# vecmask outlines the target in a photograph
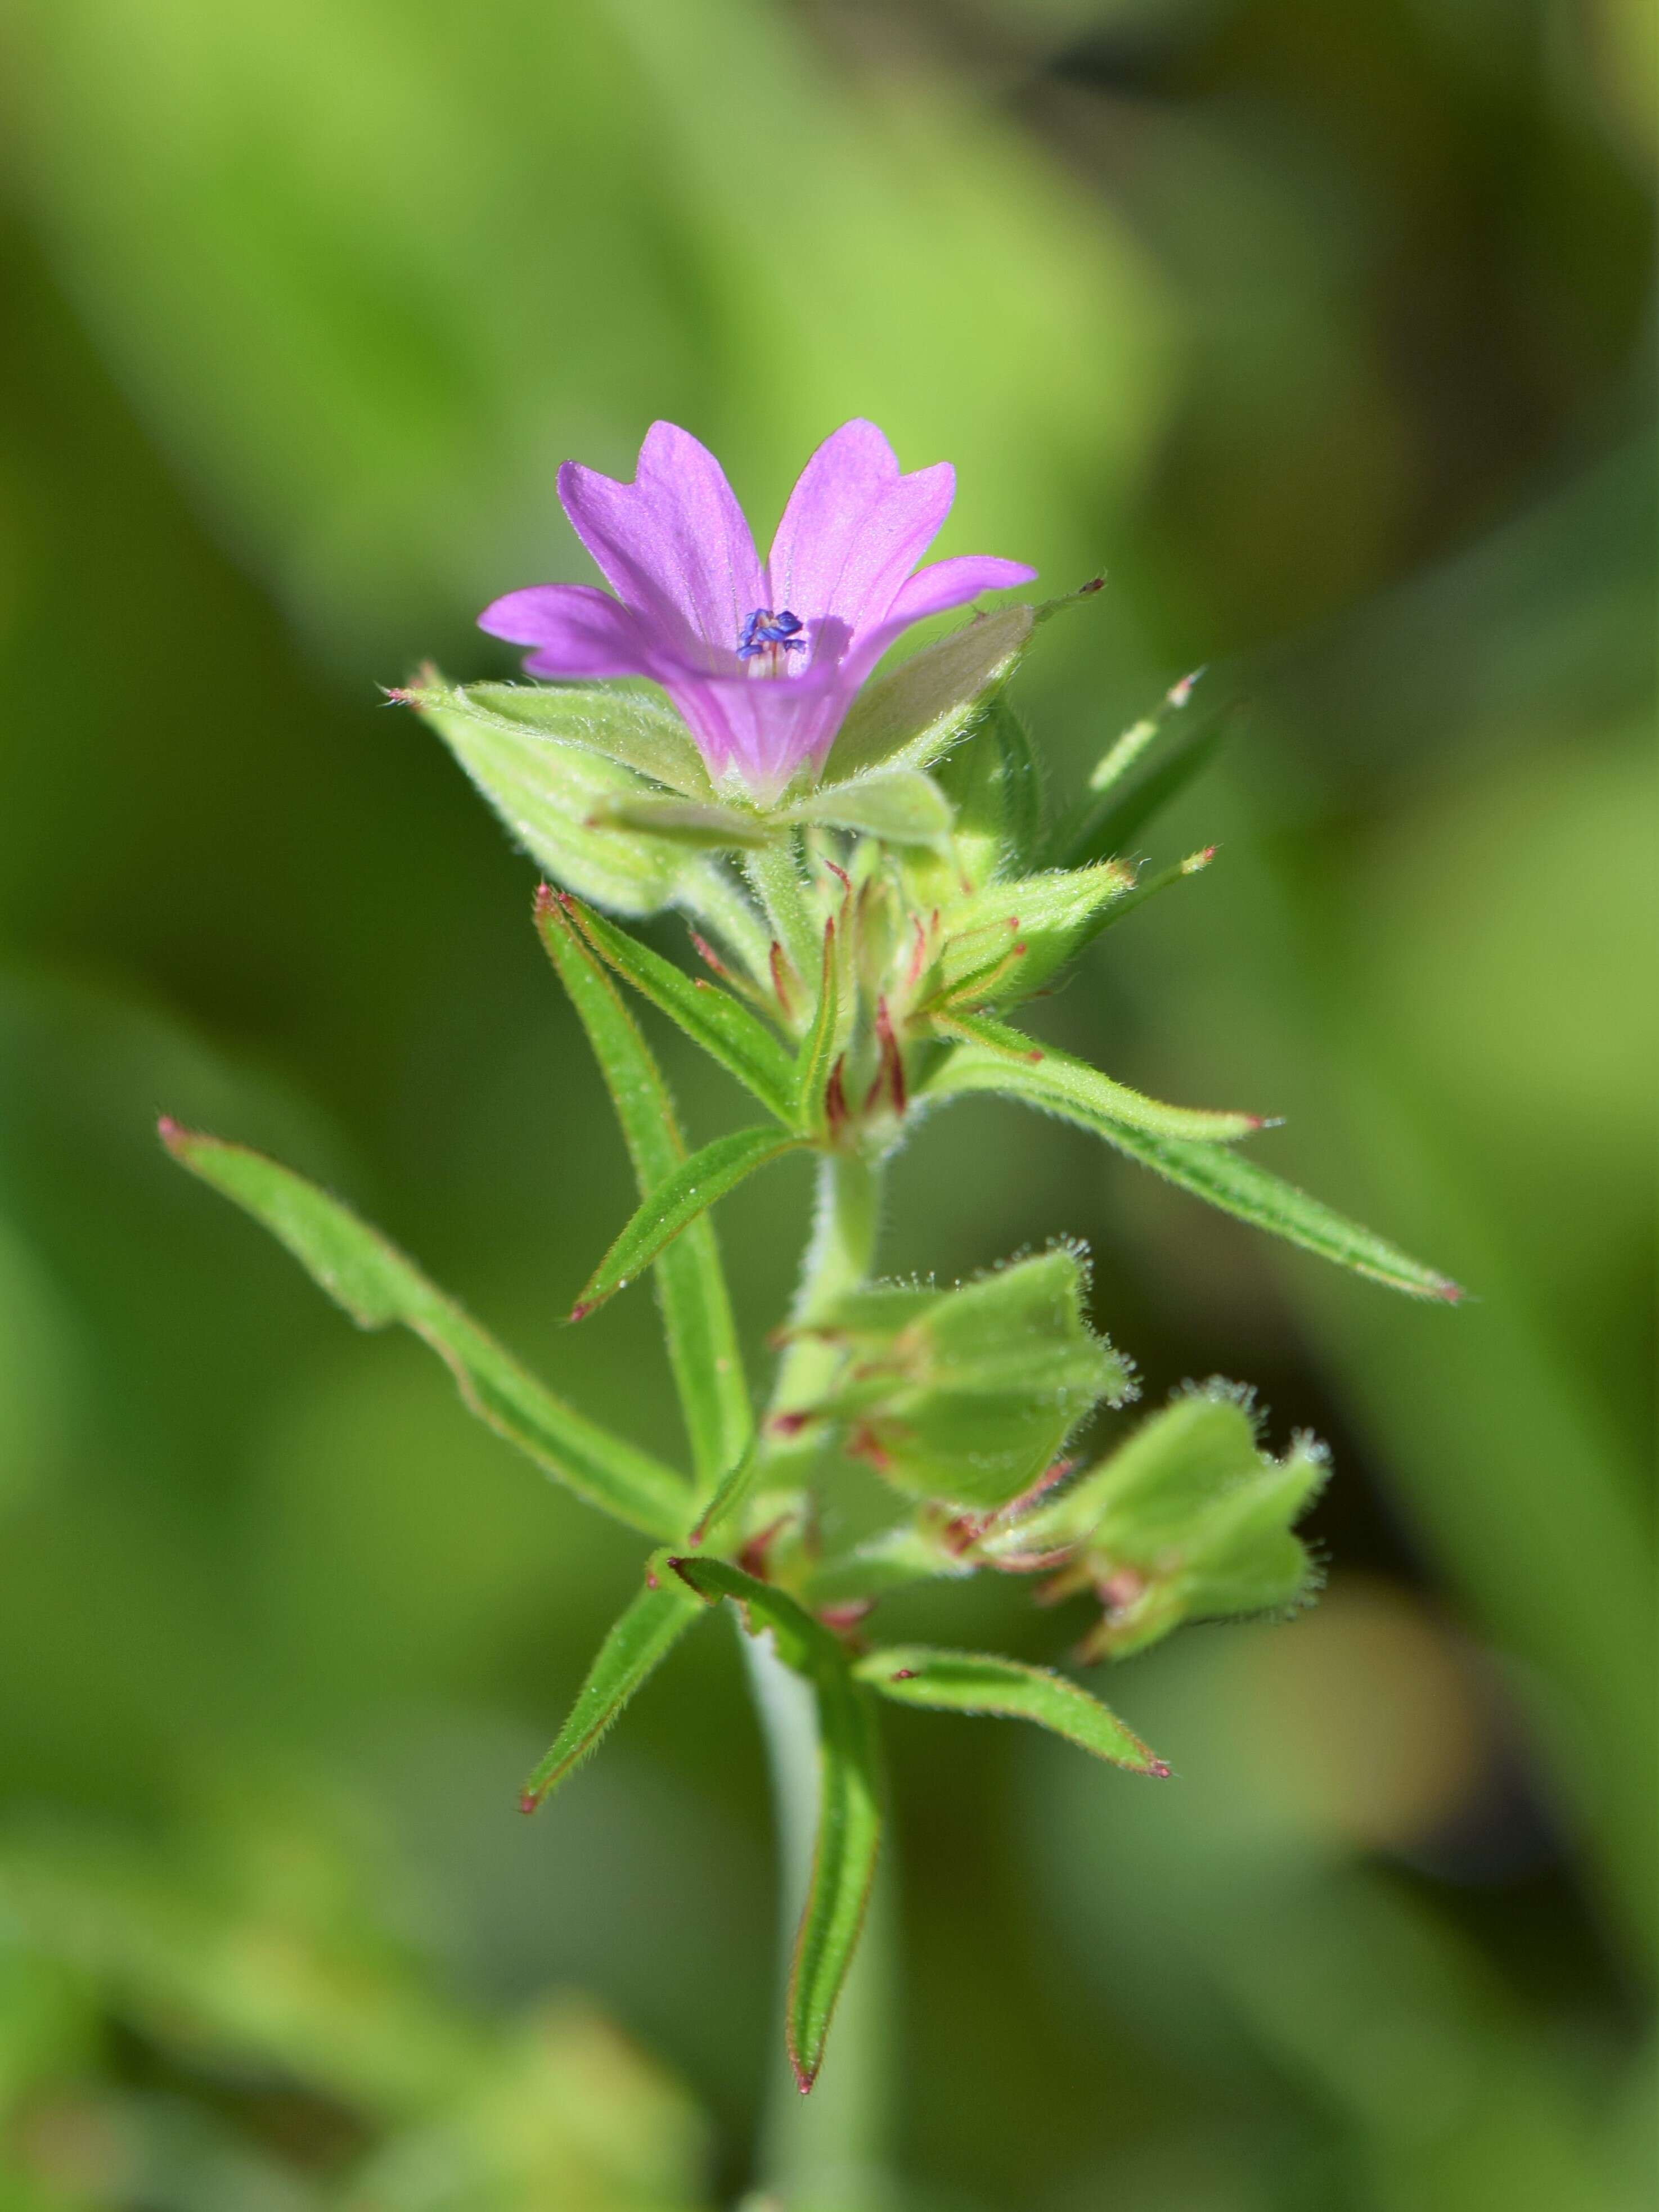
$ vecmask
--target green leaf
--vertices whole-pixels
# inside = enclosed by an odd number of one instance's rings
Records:
[[[403,1254],[337,1200],[299,1176],[249,1149],[162,1122],[160,1133],[174,1158],[266,1225],[334,1299],[367,1329],[402,1323],[422,1339],[449,1366],[464,1401],[485,1423],[586,1502],[657,1539],[672,1539],[684,1526],[691,1498],[680,1475],[574,1412],[534,1379],[454,1304],[438,1291]]]
[[[799,1047],[795,1061],[793,1115],[794,1126],[805,1132],[820,1127],[825,1091],[839,1042],[839,972],[836,930],[833,917],[825,922],[818,996],[811,1025]]]
[[[771,1631],[780,1658],[813,1682],[818,1707],[819,1796],[817,1841],[806,1900],[797,1938],[787,2003],[787,2033],[790,2060],[800,2090],[810,2091],[817,2073],[833,2013],[861,1930],[877,1861],[881,1826],[879,1745],[871,1700],[850,1672],[844,1651],[834,1636],[785,1593],[720,1560],[680,1558],[671,1562],[678,1573],[710,1602],[729,1596],[742,1607],[749,1633]]]
[[[1157,764],[1121,792],[1109,790],[1092,807],[1054,825],[1052,857],[1060,865],[1073,868],[1122,853],[1141,829],[1208,766],[1229,731],[1231,710],[1226,710],[1182,734]]]
[[[510,728],[526,729],[602,754],[691,799],[709,799],[714,795],[706,767],[687,725],[665,698],[654,689],[617,678],[596,684],[526,684],[479,683],[450,690],[426,672],[405,695],[416,708],[452,703]]]
[[[750,1173],[805,1143],[799,1136],[781,1134],[775,1127],[760,1127],[718,1138],[686,1159],[645,1199],[595,1269],[572,1310],[570,1319],[578,1321],[635,1278],[675,1237]]]
[[[681,798],[647,793],[602,800],[594,809],[589,823],[641,831],[691,848],[732,850],[763,845],[772,834],[767,823],[754,813],[713,802],[696,802]]]
[[[748,1498],[763,1463],[757,1437],[751,1434],[749,1443],[721,1482],[690,1532],[688,1540],[691,1546],[700,1547]]]
[[[713,872],[708,860],[667,840],[620,828],[592,826],[592,817],[605,805],[649,796],[653,788],[636,772],[583,744],[545,734],[540,727],[476,708],[429,671],[399,696],[414,708],[443,739],[520,846],[560,883],[611,910],[639,916],[675,903],[697,904]]]
[[[797,1936],[786,2004],[787,2044],[797,2085],[805,2094],[817,2078],[835,2008],[863,1928],[878,1856],[882,1820],[880,1748],[872,1701],[842,1662],[817,1679],[819,1737],[817,1831],[808,1892]]]
[[[792,1126],[796,1068],[788,1051],[757,1017],[718,986],[687,976],[680,969],[587,907],[572,900],[568,909],[575,924],[594,951],[615,970],[737,1079],[781,1121]],[[544,934],[556,925],[544,905],[540,923]]]
[[[1015,605],[975,618],[955,632],[917,653],[860,694],[838,733],[830,758],[836,778],[854,777],[878,765],[922,769],[944,754],[967,732],[985,704],[1012,673],[1031,636],[1035,615],[1028,605]]]
[[[1115,1715],[1076,1683],[1051,1671],[995,1656],[944,1650],[925,1646],[896,1646],[877,1650],[854,1664],[855,1677],[896,1702],[935,1710],[1030,1720],[1106,1761],[1143,1773],[1166,1778],[1170,1771]]]
[[[708,1605],[728,1598],[741,1609],[748,1633],[772,1632],[780,1660],[815,1682],[827,1674],[846,1673],[846,1656],[836,1636],[787,1592],[719,1558],[676,1555],[667,1564]]]
[[[656,1259],[655,1276],[666,1342],[701,1490],[707,1491],[744,1449],[752,1431],[752,1415],[738,1341],[713,1223],[705,1219],[695,1223]],[[683,1165],[686,1154],[671,1096],[653,1056],[597,955],[559,897],[538,899],[538,922],[543,941],[585,1028],[610,1093],[643,1200],[658,1189]],[[597,927],[630,945],[633,941],[590,915]]]
[[[847,781],[827,785],[787,809],[783,818],[796,823],[813,823],[853,830],[895,843],[939,844],[950,836],[952,817],[949,805],[933,780],[918,769],[888,767]]]
[[[1116,1140],[1121,1134],[1194,1141],[1207,1147],[1230,1144],[1262,1127],[1261,1117],[1241,1113],[1173,1107],[1152,1100],[1054,1047],[1036,1045],[1027,1035],[987,1018],[951,1014],[948,1026],[969,1040],[945,1060],[924,1087],[933,1097],[988,1091],[1012,1096]]]
[[[1089,1127],[1121,1152],[1212,1205],[1350,1270],[1412,1296],[1456,1304],[1463,1294],[1458,1284],[1409,1257],[1384,1238],[1341,1216],[1285,1181],[1220,1144],[1159,1134],[1096,1108],[1068,1082],[1049,1087],[1027,1079],[1042,1076],[1041,1066],[1021,1071],[1015,1061],[983,1053],[962,1063],[954,1054],[924,1088],[933,1097],[980,1091],[1000,1092]]]
[[[666,1554],[660,1554],[647,1571],[647,1583],[610,1630],[552,1746],[526,1781],[520,1800],[521,1810],[532,1811],[593,1752],[629,1700],[705,1607],[677,1576],[666,1570]]]

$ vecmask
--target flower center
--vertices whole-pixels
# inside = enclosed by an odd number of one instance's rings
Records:
[[[806,649],[802,620],[791,611],[760,608],[750,612],[743,624],[737,647],[738,659],[746,663],[762,662],[760,668],[751,668],[751,673],[777,674],[782,669],[784,654]]]

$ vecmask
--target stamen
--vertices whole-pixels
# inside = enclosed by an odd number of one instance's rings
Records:
[[[806,641],[801,634],[805,626],[799,617],[787,609],[775,611],[763,607],[751,611],[743,624],[737,648],[738,658],[746,661],[769,652],[783,653],[805,649]]]

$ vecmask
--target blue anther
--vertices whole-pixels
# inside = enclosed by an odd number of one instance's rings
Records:
[[[743,625],[737,649],[738,659],[747,660],[773,648],[787,652],[805,649],[806,641],[800,634],[804,628],[801,619],[791,611],[761,608],[751,611]]]

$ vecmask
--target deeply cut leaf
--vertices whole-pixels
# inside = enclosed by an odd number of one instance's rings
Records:
[[[759,1018],[723,989],[691,978],[658,953],[588,908],[573,900],[568,911],[592,948],[615,970],[737,1079],[787,1126],[793,1121],[795,1068],[788,1051]],[[543,920],[544,934],[551,920]]]
[[[173,1158],[264,1224],[360,1326],[370,1329],[400,1322],[422,1338],[449,1366],[465,1401],[486,1424],[588,1503],[659,1540],[673,1538],[684,1525],[691,1500],[680,1475],[576,1413],[532,1377],[459,1307],[436,1290],[401,1252],[339,1202],[295,1173],[246,1148],[162,1122],[161,1135]]]
[[[804,1144],[800,1137],[781,1133],[775,1126],[740,1131],[715,1139],[684,1161],[642,1202],[602,1260],[574,1305],[570,1319],[578,1321],[635,1278],[677,1235],[714,1203],[759,1168]]]
[[[1107,1708],[1079,1685],[1051,1671],[992,1655],[958,1652],[920,1645],[879,1648],[855,1663],[856,1678],[896,1702],[934,1710],[1024,1719],[1036,1723],[1101,1759],[1139,1772],[1166,1778],[1170,1770]]]
[[[705,1607],[676,1575],[666,1570],[665,1554],[662,1564],[653,1561],[646,1584],[609,1631],[554,1743],[526,1781],[520,1800],[521,1810],[532,1811],[592,1753],[629,1700]]]
[[[752,1415],[738,1341],[713,1222],[696,1221],[659,1255],[654,1268],[667,1348],[691,1448],[699,1488],[707,1491],[744,1449],[752,1432]],[[661,1187],[684,1163],[686,1154],[668,1088],[643,1036],[569,906],[552,894],[538,900],[538,924],[544,943],[587,1034],[617,1113],[642,1199]],[[589,912],[588,921],[630,946],[633,941]]]
[[[1149,1098],[1054,1047],[1037,1045],[1024,1033],[988,1018],[952,1015],[949,1026],[967,1039],[925,1086],[933,1097],[988,1091],[1013,1097],[1110,1137],[1121,1131],[1218,1146],[1231,1143],[1262,1127],[1261,1117],[1242,1113],[1173,1107]]]

